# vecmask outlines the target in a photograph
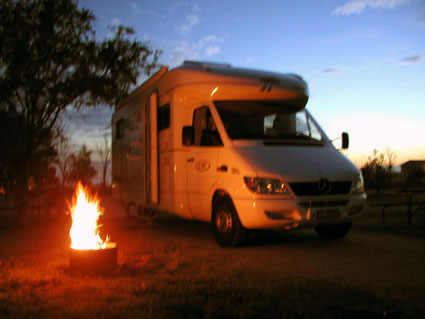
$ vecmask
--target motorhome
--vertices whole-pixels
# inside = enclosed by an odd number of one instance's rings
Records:
[[[241,244],[251,230],[265,230],[289,229],[309,226],[314,227],[320,238],[340,239],[349,232],[353,220],[361,215],[366,200],[361,172],[335,147],[306,108],[308,97],[308,86],[301,76],[233,67],[227,64],[185,61],[182,65],[170,70],[164,66],[117,106],[112,117],[112,177],[114,198],[122,202],[129,215],[142,215],[154,212],[164,212],[211,223],[213,235],[221,246],[235,246]],[[348,134],[342,133],[342,148],[348,147]]]

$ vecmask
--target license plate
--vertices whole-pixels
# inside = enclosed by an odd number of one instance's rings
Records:
[[[329,219],[336,218],[340,216],[340,211],[336,209],[329,209],[327,210],[318,210],[316,215],[318,220]]]

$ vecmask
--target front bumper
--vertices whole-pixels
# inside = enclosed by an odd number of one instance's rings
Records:
[[[332,197],[308,198],[282,198],[278,199],[274,198],[250,199],[234,199],[233,201],[240,220],[243,226],[248,229],[287,229],[312,226],[336,224],[351,221],[359,217],[362,213],[366,200],[366,194],[362,193],[343,197],[339,196]]]

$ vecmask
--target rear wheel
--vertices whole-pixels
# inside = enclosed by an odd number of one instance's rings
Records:
[[[353,222],[349,222],[347,223],[333,225],[317,226],[316,225],[315,229],[317,233],[321,238],[329,240],[335,240],[340,239],[347,235],[351,228]]]
[[[212,219],[212,226],[213,234],[217,243],[223,246],[237,246],[243,243],[247,233],[246,229],[242,225],[232,202],[229,197],[221,197],[216,199],[213,206]]]

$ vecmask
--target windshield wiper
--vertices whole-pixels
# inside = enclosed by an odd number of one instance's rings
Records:
[[[290,144],[301,145],[299,144],[306,145],[316,145],[320,146],[323,145],[323,142],[312,138],[310,136],[302,135],[281,135],[279,136],[265,136],[263,140],[264,145],[265,144]]]

